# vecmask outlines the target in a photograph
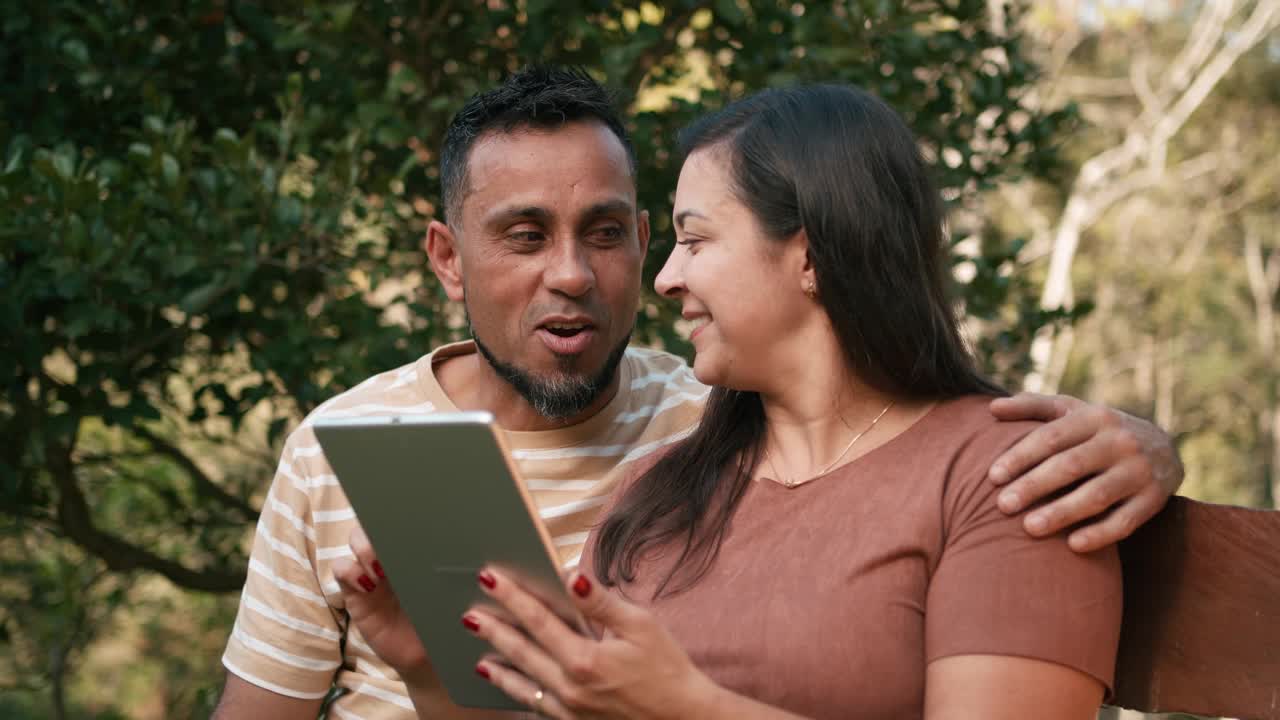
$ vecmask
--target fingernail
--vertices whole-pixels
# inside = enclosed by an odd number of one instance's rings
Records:
[[[385,579],[386,577],[385,573],[379,561],[375,560],[372,565],[373,569],[378,577],[381,579]]]
[[[1048,522],[1048,518],[1042,514],[1033,514],[1026,519],[1028,529],[1034,533],[1042,532],[1047,528]]]
[[[358,582],[363,589],[367,592],[371,592],[375,589],[376,585],[373,580],[366,575],[361,575],[358,580]]]
[[[485,666],[481,664],[477,664],[475,667],[476,674],[485,679],[488,680],[490,679],[490,672]]]
[[[998,504],[1001,510],[1007,513],[1017,512],[1021,506],[1021,500],[1016,492],[1009,491],[1001,494],[998,499]]]
[[[465,614],[462,618],[462,625],[468,630],[474,633],[479,631],[480,626],[477,620],[471,614]]]
[[[477,576],[478,580],[482,585],[491,590],[495,588],[496,584],[496,579],[488,570],[481,570]]]
[[[580,598],[585,598],[591,593],[592,585],[585,575],[579,575],[572,585],[573,590]]]

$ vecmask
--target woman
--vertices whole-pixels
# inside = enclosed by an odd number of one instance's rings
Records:
[[[462,619],[515,667],[482,660],[476,671],[540,713],[555,717],[1092,718],[1111,678],[1120,620],[1120,574],[1115,550],[1077,556],[1060,537],[1036,541],[997,509],[984,475],[992,460],[1034,426],[994,422],[985,406],[1000,389],[974,371],[945,291],[948,257],[939,203],[911,133],[891,108],[864,92],[846,87],[814,86],[761,92],[696,123],[681,139],[687,156],[675,198],[676,247],[656,282],[660,293],[681,301],[696,352],[694,371],[700,381],[717,386],[700,427],[619,492],[603,524],[592,533],[582,565],[594,572],[569,578],[584,613],[606,630],[601,642],[577,636],[507,577],[486,569],[479,581],[529,631],[527,635],[480,608]],[[397,626],[393,608],[372,620],[372,632]]]

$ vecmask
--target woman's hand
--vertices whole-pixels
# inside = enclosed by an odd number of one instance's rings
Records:
[[[377,655],[395,670],[405,684],[418,717],[446,720],[493,720],[513,718],[511,713],[461,708],[453,704],[448,697],[408,616],[401,606],[363,529],[357,524],[350,534],[349,545],[353,557],[335,560],[333,566],[334,575],[342,591],[350,621]]]
[[[351,531],[348,543],[353,557],[336,559],[333,564],[334,576],[342,590],[346,608],[352,623],[379,657],[404,677],[427,672],[433,675],[425,650],[391,586],[364,531],[358,524]]]
[[[568,584],[571,596],[584,618],[604,630],[602,640],[585,637],[571,628],[539,600],[522,589],[510,576],[488,567],[480,573],[480,583],[489,596],[507,610],[528,635],[481,608],[473,608],[463,618],[464,625],[489,642],[516,669],[485,659],[477,665],[476,671],[518,701],[523,702],[538,713],[562,720],[573,718],[675,718],[706,717],[721,689],[698,670],[672,637],[649,612],[595,585],[585,574],[573,574]]]

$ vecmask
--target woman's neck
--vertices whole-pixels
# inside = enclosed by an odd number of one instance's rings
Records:
[[[825,338],[814,338],[812,343],[795,344],[796,351],[785,363],[784,371],[776,374],[780,385],[760,392],[766,423],[762,462],[757,473],[787,483],[812,478],[862,455],[896,436],[926,413],[932,404],[876,389],[848,367],[833,334]]]

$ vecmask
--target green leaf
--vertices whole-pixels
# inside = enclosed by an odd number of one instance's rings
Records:
[[[239,142],[239,138],[236,132],[229,128],[224,127],[218,129],[214,135],[214,141],[216,146],[221,150],[225,151],[233,148],[237,146]]]
[[[350,22],[356,8],[356,3],[352,2],[344,2],[332,5],[330,10],[335,30],[342,31],[346,29]]]
[[[716,15],[725,22],[730,25],[739,25],[746,19],[745,15],[736,0],[718,0],[714,3]]]
[[[53,165],[57,175],[61,179],[65,181],[71,179],[75,172],[73,156],[66,152],[56,152],[53,157]]]
[[[191,291],[180,300],[179,306],[182,311],[190,315],[198,314],[204,312],[217,296],[223,292],[223,281],[220,277]]]
[[[161,160],[161,164],[162,172],[165,183],[171,187],[175,186],[179,180],[180,172],[180,167],[177,159],[168,153],[163,153]]]
[[[63,43],[62,47],[65,54],[77,63],[84,65],[88,64],[90,60],[89,56],[88,49],[84,42],[78,39],[69,39]]]

